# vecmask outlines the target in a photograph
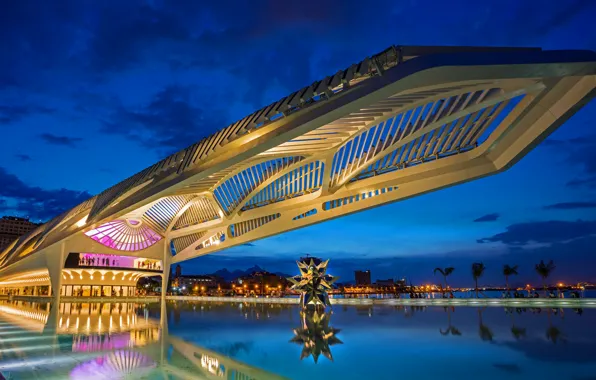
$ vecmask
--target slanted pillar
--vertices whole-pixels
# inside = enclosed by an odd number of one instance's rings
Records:
[[[167,363],[167,356],[170,345],[169,341],[169,337],[167,308],[165,298],[165,296],[162,296],[160,312],[160,358],[160,362],[163,368]],[[163,290],[161,294],[166,294]]]
[[[66,249],[64,241],[56,248],[45,253],[46,257],[46,263],[50,280],[49,295],[55,300],[59,301],[62,282],[62,270],[63,270],[66,257]]]
[[[165,301],[167,290],[170,274],[172,256],[169,250],[169,245],[166,240],[164,246],[164,250],[162,266],[162,287],[161,298],[162,304],[165,304]]]

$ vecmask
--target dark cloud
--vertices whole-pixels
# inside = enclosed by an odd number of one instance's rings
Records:
[[[565,156],[565,162],[570,165],[579,166],[582,171],[579,177],[572,180],[567,183],[568,187],[580,188],[583,187],[592,188],[596,187],[596,135],[587,135],[581,137],[563,140],[549,139],[543,142],[546,147],[551,148],[556,152]]]
[[[155,48],[164,43],[189,42],[192,38],[189,21],[191,17],[198,16],[197,12],[184,14],[188,9],[184,1],[174,5],[169,4],[163,7],[156,7],[141,3],[132,2],[113,7],[100,7],[97,17],[98,22],[89,43],[90,61],[95,69],[101,71],[109,71],[126,69],[139,61],[147,50]]]
[[[73,207],[91,197],[91,194],[85,191],[80,192],[67,189],[46,190],[36,186],[30,186],[26,184],[16,176],[7,172],[4,168],[0,167],[0,208],[5,212],[10,211],[36,219],[45,220],[49,219]]]
[[[521,367],[517,364],[513,363],[494,363],[493,366],[494,367],[505,372],[513,374],[513,373],[517,374],[522,372],[522,371]]]
[[[43,133],[39,137],[47,143],[53,145],[72,147],[74,148],[78,142],[80,142],[84,139],[80,138],[63,136],[59,136],[47,133]]]
[[[596,188],[596,176],[591,177],[577,178],[575,179],[570,181],[566,184],[568,187],[577,188],[585,187],[588,188]]]
[[[549,210],[562,210],[579,209],[592,208],[596,208],[596,202],[560,202],[562,203],[557,203],[545,206],[544,205],[544,209]]]
[[[20,161],[25,162],[30,161],[32,160],[31,156],[30,156],[26,154],[17,154],[14,156],[20,160]]]
[[[205,110],[201,107],[196,105],[193,97],[195,90],[190,87],[173,85],[165,88],[156,94],[148,104],[134,109],[128,109],[121,107],[110,116],[109,120],[103,122],[102,132],[125,136],[146,146],[151,148],[164,150],[168,152],[183,148],[226,126],[225,122],[220,113],[215,109]]]
[[[249,247],[253,247],[256,245],[253,243],[245,243],[241,245],[244,246]]]
[[[22,120],[32,115],[39,114],[50,114],[54,112],[54,109],[38,106],[26,106],[18,105],[12,106],[4,105],[0,105],[0,124],[9,124],[17,122]]]
[[[374,7],[363,7],[360,1],[340,0],[320,1],[308,0],[297,3],[286,3],[273,0],[199,2],[185,1],[152,2],[143,0],[128,2],[85,2],[73,0],[58,0],[48,4],[33,0],[22,0],[6,6],[0,16],[0,36],[3,42],[0,53],[11,58],[0,62],[0,84],[15,86],[39,85],[57,68],[67,70],[70,76],[86,83],[106,79],[117,72],[136,69],[147,64],[161,64],[173,70],[224,72],[231,78],[226,85],[234,88],[239,98],[257,108],[275,100],[266,90],[273,88],[285,94],[341,69],[362,58],[362,52],[373,53],[395,43],[414,45],[437,43],[435,32],[409,15],[426,11],[421,2],[399,2],[379,0]],[[497,5],[471,1],[456,1],[457,4],[433,2],[434,14],[424,20],[439,30],[449,29],[451,33],[442,40],[443,44],[534,45],[554,30],[571,23],[594,6],[594,2],[580,1],[540,3],[541,12],[533,12],[537,3],[504,0]],[[349,23],[356,15],[361,19],[376,21],[365,26]],[[466,12],[453,13],[453,6],[466,8]],[[467,22],[474,13],[474,23]],[[446,19],[442,14],[454,16]]]
[[[496,213],[490,213],[492,214],[487,214],[478,218],[473,221],[475,222],[489,222],[496,221],[500,216],[500,214]]]
[[[516,246],[517,245],[524,245],[530,243],[558,243],[589,236],[596,234],[596,221],[586,221],[579,220],[575,221],[547,221],[520,223],[511,225],[506,228],[506,231],[487,238],[479,239],[478,243],[499,242],[508,245]]]

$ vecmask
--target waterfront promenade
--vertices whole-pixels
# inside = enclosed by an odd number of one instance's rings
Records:
[[[545,298],[504,298],[456,298],[450,299],[444,298],[411,299],[407,298],[331,298],[331,305],[388,305],[393,306],[397,305],[410,306],[472,306],[505,307],[534,307],[539,308],[543,307],[564,308],[596,308],[596,298],[557,298],[553,299]],[[300,299],[291,297],[271,297],[267,298],[245,297],[188,296],[167,296],[166,301],[172,301],[234,303],[291,304],[298,304]],[[121,302],[144,303],[156,303],[161,301],[161,296],[148,296],[144,297],[61,297],[60,302],[91,303],[106,303]],[[53,297],[41,296],[14,296],[13,300],[37,302],[50,302]],[[9,300],[5,296],[2,300]]]
[[[590,298],[570,299],[572,298],[563,299],[559,298],[555,299],[541,298],[513,299],[487,298],[459,298],[449,299],[445,298],[425,299],[408,299],[386,298],[382,299],[370,298],[332,298],[330,300],[332,305],[390,305],[419,306],[481,306],[504,307],[531,307],[584,308],[596,308],[596,299]],[[216,302],[227,302],[270,303],[299,304],[299,298],[270,298],[238,297],[213,297],[191,296],[168,296],[166,300],[185,301]]]

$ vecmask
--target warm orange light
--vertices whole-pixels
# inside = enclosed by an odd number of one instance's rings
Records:
[[[86,224],[88,216],[88,214],[74,224],[78,228],[82,227]]]
[[[562,283],[558,283],[558,285],[559,287],[563,287],[565,285]]]

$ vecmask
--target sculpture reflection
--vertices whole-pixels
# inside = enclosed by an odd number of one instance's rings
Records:
[[[295,336],[289,341],[303,346],[302,352],[300,358],[301,360],[311,355],[316,364],[321,354],[333,362],[333,358],[330,347],[336,344],[344,344],[337,336],[340,330],[330,326],[331,312],[322,312],[316,309],[303,309],[300,314],[301,318],[301,326],[293,330]]]

